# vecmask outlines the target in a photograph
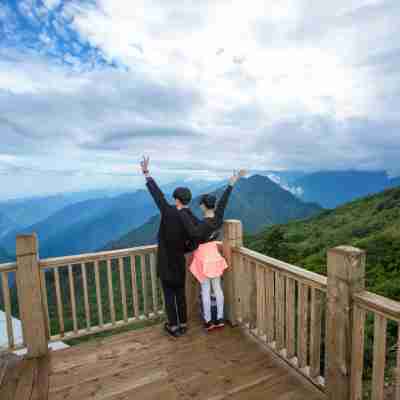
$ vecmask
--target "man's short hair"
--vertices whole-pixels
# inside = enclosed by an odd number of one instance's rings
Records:
[[[200,205],[202,205],[202,204],[208,209],[215,209],[216,204],[217,200],[216,195],[206,194],[200,197]]]
[[[175,189],[173,193],[173,198],[176,199],[180,200],[183,205],[187,205],[191,202],[192,198],[192,194],[189,188],[185,187],[179,187]]]

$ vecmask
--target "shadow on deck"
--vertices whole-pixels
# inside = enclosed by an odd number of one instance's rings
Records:
[[[322,393],[283,362],[279,360],[271,353],[261,347],[238,328],[227,327],[223,330],[205,334],[197,324],[185,337],[177,339],[167,337],[159,326],[112,336],[51,353],[48,359],[24,360],[8,356],[0,370],[0,399],[26,400],[30,399],[69,400],[102,399],[106,400],[145,399],[161,399],[165,400],[180,399],[261,399],[270,398],[282,400],[306,399],[311,400],[326,399]]]

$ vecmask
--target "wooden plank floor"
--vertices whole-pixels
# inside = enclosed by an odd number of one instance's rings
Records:
[[[50,359],[36,360],[13,359],[8,361],[0,391],[0,399],[19,400],[75,400],[95,399],[99,400],[158,399],[162,400],[189,399],[196,400],[251,399],[296,400],[300,399],[321,400],[325,398],[319,391],[272,355],[246,336],[237,328],[227,328],[207,334],[196,325],[186,336],[178,339],[167,337],[162,331],[161,327],[157,326],[93,341],[60,351],[52,352]]]

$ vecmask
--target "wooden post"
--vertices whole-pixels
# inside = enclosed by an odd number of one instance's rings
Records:
[[[327,326],[326,342],[327,354],[327,370],[326,374],[327,394],[329,400],[350,400],[351,378],[350,374],[352,359],[352,339],[353,327],[352,314],[353,302],[352,300],[353,294],[363,290],[365,286],[365,268],[366,256],[365,252],[356,248],[348,246],[341,246],[328,251]]]
[[[223,235],[223,253],[229,267],[225,272],[223,278],[225,301],[225,319],[230,322],[233,326],[237,325],[237,313],[235,307],[236,303],[235,284],[235,258],[232,254],[232,248],[237,247],[241,247],[243,244],[243,230],[241,221],[237,220],[227,220],[224,222]]]
[[[48,335],[45,310],[42,295],[40,273],[38,250],[38,243],[36,234],[31,235],[21,235],[17,236],[16,244],[17,272],[16,276],[17,280],[19,307],[25,343],[27,347],[27,357],[34,358],[43,356],[48,353]]]

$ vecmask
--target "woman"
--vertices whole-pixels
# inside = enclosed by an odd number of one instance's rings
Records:
[[[224,325],[223,315],[224,311],[224,297],[221,285],[221,277],[224,271],[228,267],[225,260],[220,254],[217,246],[217,242],[219,231],[223,224],[224,212],[233,187],[240,177],[245,176],[245,171],[242,170],[238,173],[234,173],[230,179],[228,186],[217,205],[216,196],[209,194],[203,195],[200,200],[200,207],[205,218],[195,225],[187,210],[182,210],[180,214],[185,228],[190,238],[199,245],[193,255],[193,260],[190,266],[190,270],[200,283],[202,296],[205,330],[210,331],[216,328],[222,328]],[[211,313],[211,285],[217,301],[217,320],[212,322]]]

